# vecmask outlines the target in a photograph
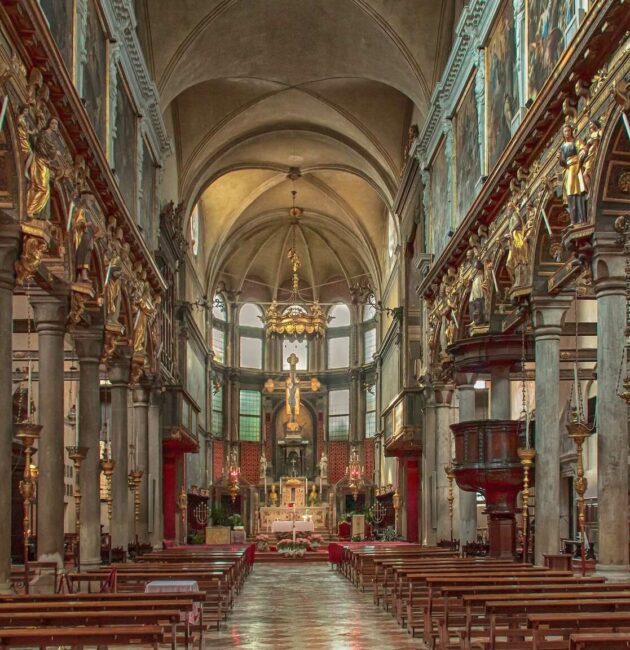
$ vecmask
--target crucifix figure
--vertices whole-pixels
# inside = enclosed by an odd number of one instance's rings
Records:
[[[290,366],[289,376],[286,381],[286,412],[289,417],[287,424],[287,430],[291,432],[295,432],[299,431],[299,425],[297,420],[300,410],[300,381],[296,373],[296,367],[299,359],[293,352],[287,359]]]

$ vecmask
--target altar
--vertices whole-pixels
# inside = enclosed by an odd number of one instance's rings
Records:
[[[271,528],[271,533],[290,533],[294,530],[299,533],[308,532],[314,532],[314,523],[309,520],[283,521],[277,520],[272,523]]]
[[[273,526],[275,522],[292,524],[294,519],[296,524],[306,523],[312,523],[311,532],[322,533],[327,532],[329,526],[328,515],[328,504],[312,507],[286,507],[280,506],[276,507],[272,506],[268,507],[264,506],[259,508],[259,531],[267,533],[275,532]]]

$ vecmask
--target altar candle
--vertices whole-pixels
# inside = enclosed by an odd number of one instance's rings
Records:
[[[305,481],[305,496],[307,499],[308,495],[308,478],[306,478]],[[306,498],[305,501],[306,503]]]

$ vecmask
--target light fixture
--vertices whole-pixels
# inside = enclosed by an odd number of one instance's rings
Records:
[[[361,465],[357,448],[354,445],[351,449],[349,465],[346,470],[346,474],[348,478],[348,483],[355,501],[356,501],[360,490],[363,485],[364,479],[364,469]]]
[[[289,210],[289,215],[294,218],[292,238],[292,245],[287,255],[292,271],[292,286],[290,298],[285,302],[273,301],[266,311],[265,316],[265,328],[267,337],[280,336],[293,340],[302,340],[306,337],[324,337],[328,321],[318,301],[309,302],[302,297],[299,288],[299,270],[301,266],[301,261],[296,249],[296,231],[299,217],[303,215],[303,210],[295,205],[296,191],[292,190],[292,206]]]

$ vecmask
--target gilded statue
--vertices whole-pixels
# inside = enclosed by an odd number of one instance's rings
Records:
[[[45,128],[32,136],[32,148],[27,165],[27,176],[29,181],[26,200],[26,213],[28,218],[37,218],[45,210],[50,198],[50,190],[51,172],[55,166],[55,162],[59,154],[56,141],[58,134],[58,122],[56,118],[51,118]]]
[[[511,212],[508,228],[509,231],[507,235],[509,252],[506,262],[506,267],[513,287],[522,286],[526,283],[523,274],[523,270],[529,266],[530,260],[530,239],[533,226],[533,219],[528,219],[526,223],[521,216],[520,212],[514,202],[509,202],[508,207]]]
[[[596,119],[589,121],[586,148],[586,155],[584,161],[584,170],[583,175],[586,189],[590,198],[591,184],[602,135],[601,123]]]
[[[271,489],[269,496],[269,500],[272,506],[277,506],[278,502],[278,495],[276,491],[276,487],[275,484],[272,484]]]
[[[76,208],[72,223],[72,228],[74,237],[76,282],[86,283],[91,284],[89,273],[94,245],[94,232],[92,226],[88,221],[86,208],[82,205]]]
[[[469,297],[469,314],[472,324],[477,325],[488,323],[488,315],[486,307],[489,301],[489,288],[483,264],[480,260],[476,260],[473,264],[473,273],[471,283],[471,289]]]
[[[149,322],[155,311],[155,306],[152,298],[149,284],[146,280],[146,272],[143,272],[142,287],[140,295],[136,302],[136,306],[137,310],[136,314],[133,339],[133,349],[134,355],[144,355],[146,350],[146,345]]]
[[[558,161],[563,170],[563,194],[573,226],[585,223],[587,218],[587,188],[584,176],[584,166],[587,155],[587,149],[583,142],[575,137],[574,128],[569,124],[565,124],[562,129],[563,141],[557,154]]]

